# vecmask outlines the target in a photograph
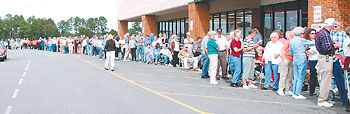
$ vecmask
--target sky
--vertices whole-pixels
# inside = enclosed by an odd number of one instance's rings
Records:
[[[7,14],[18,15],[23,15],[26,19],[31,16],[34,16],[38,18],[51,18],[57,23],[62,20],[67,20],[71,17],[75,17],[77,16],[85,19],[86,20],[91,17],[96,18],[94,17],[104,16],[108,21],[107,27],[109,30],[113,29],[117,30],[118,25],[117,12],[117,0],[0,0],[0,16],[2,17]]]

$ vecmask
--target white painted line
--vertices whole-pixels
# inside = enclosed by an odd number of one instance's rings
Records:
[[[19,89],[16,89],[12,97],[12,98],[16,98],[18,93]]]
[[[26,72],[24,72],[22,76],[24,77],[26,74]]]
[[[13,107],[14,106],[8,106],[6,110],[5,114],[10,114]]]
[[[28,67],[26,67],[25,70],[26,72],[28,69]]]
[[[31,63],[29,60],[28,63]]]
[[[21,85],[23,81],[23,78],[19,80],[21,81],[18,82],[18,85]]]
[[[30,64],[28,62],[27,66],[28,68]]]

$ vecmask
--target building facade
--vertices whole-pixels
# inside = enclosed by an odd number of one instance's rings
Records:
[[[236,29],[239,29],[243,31],[243,37],[247,36],[248,29],[253,28],[258,28],[263,35],[265,44],[270,39],[269,36],[273,30],[280,30],[284,33],[292,29],[297,26],[308,27],[320,24],[327,18],[334,18],[341,23],[341,28],[345,30],[345,27],[350,26],[350,0],[118,0],[119,34],[122,35],[128,32],[127,25],[128,22],[142,22],[142,32],[147,34],[152,32],[155,34],[162,33],[168,36],[172,33],[181,37],[185,36],[186,32],[190,32],[194,38],[200,37],[204,37],[207,32],[218,28],[222,28],[224,33],[228,33]]]

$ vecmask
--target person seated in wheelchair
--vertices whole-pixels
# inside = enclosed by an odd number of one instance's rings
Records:
[[[265,61],[263,59],[263,52],[264,48],[260,46],[257,48],[257,57],[255,59],[255,63],[256,65],[255,70],[261,72],[262,71],[262,67],[265,65]]]
[[[183,64],[184,66],[184,70],[187,71],[189,71],[187,70],[191,67],[188,66],[193,64],[193,70],[196,71],[197,71],[198,63],[198,58],[193,55],[192,51],[189,51],[188,49],[188,45],[185,45],[181,51],[179,52],[178,56]]]

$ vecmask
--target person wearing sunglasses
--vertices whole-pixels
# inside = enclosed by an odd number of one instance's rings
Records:
[[[313,96],[315,91],[317,76],[316,70],[315,67],[317,63],[318,53],[318,52],[315,46],[310,46],[308,52],[309,56],[308,56],[310,71],[309,88],[309,96]],[[305,33],[305,35],[306,39],[311,41],[315,42],[316,32],[316,30],[314,29],[308,29]]]

